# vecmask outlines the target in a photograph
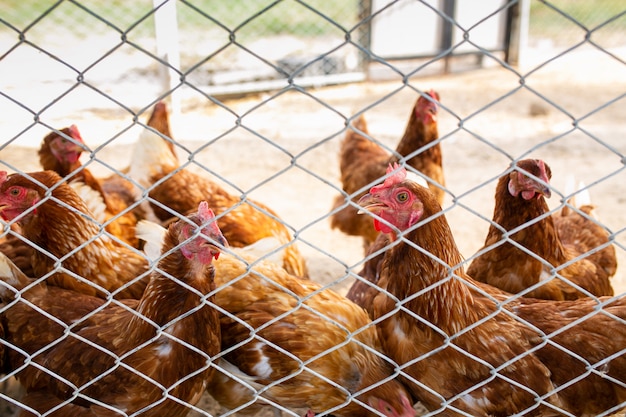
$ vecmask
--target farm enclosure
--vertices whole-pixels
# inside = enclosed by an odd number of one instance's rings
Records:
[[[182,110],[174,118],[173,132],[181,161],[190,158],[202,165],[236,192],[269,204],[296,233],[298,244],[307,259],[312,278],[344,294],[363,260],[360,238],[351,238],[329,228],[327,216],[340,183],[337,156],[348,118],[362,111],[367,116],[372,136],[394,149],[418,92],[433,88],[441,94],[440,132],[448,194],[444,208],[459,246],[467,261],[482,244],[492,215],[494,182],[512,160],[528,157],[544,158],[552,167],[554,192],[549,205],[559,207],[568,175],[573,175],[588,186],[600,220],[614,236],[620,268],[613,282],[618,297],[626,294],[626,230],[624,166],[626,159],[625,125],[626,49],[612,38],[618,30],[596,42],[594,38],[607,30],[594,31],[588,42],[582,29],[578,37],[567,42],[531,37],[522,68],[511,68],[487,54],[482,69],[450,74],[422,76],[419,64],[389,81],[302,88],[296,82],[280,88],[238,98],[213,96],[193,81],[177,88]],[[144,123],[153,103],[164,95],[157,73],[161,63],[124,43],[115,54],[101,53],[112,48],[107,37],[88,37],[71,51],[65,48],[66,38],[52,34],[46,37],[62,62],[72,63],[69,68],[25,43],[4,51],[0,69],[10,77],[3,77],[0,120],[5,130],[0,156],[5,169],[29,172],[39,169],[35,154],[42,137],[51,129],[76,123],[94,153],[83,162],[100,177],[129,165],[128,156],[141,128],[134,118]],[[7,46],[16,44],[15,33],[1,32],[0,37]],[[613,27],[624,21],[624,10],[613,21]],[[193,42],[197,50],[205,49],[204,42]],[[276,44],[267,42],[268,51]]]

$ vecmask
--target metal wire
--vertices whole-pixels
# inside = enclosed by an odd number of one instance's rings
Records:
[[[518,81],[518,85],[466,113],[440,102],[440,107],[458,123],[456,127],[442,134],[437,141],[404,157],[404,161],[434,145],[446,145],[464,134],[513,163],[576,132],[601,146],[620,161],[621,167],[586,185],[588,189],[623,174],[626,157],[617,146],[585,126],[587,121],[626,99],[623,84],[612,98],[578,116],[532,83],[532,77],[584,46],[591,46],[616,63],[626,66],[623,56],[608,46],[604,34],[613,31],[623,39],[624,28],[619,25],[626,13],[622,10],[597,23],[582,22],[575,9],[561,1],[533,0],[532,7],[545,9],[574,25],[566,47],[532,68],[523,70],[507,61],[504,42],[496,49],[485,47],[472,35],[491,20],[507,17],[524,2],[502,1],[469,26],[463,26],[454,12],[457,2],[448,0],[443,5],[419,1],[352,1],[341,15],[336,4],[329,8],[324,1],[276,0],[257,5],[258,10],[236,11],[236,2],[232,2],[233,14],[218,9],[211,2],[179,1],[178,11],[200,22],[193,28],[180,18],[179,25],[182,32],[183,64],[178,68],[154,51],[150,25],[164,2],[137,1],[117,14],[102,8],[99,1],[60,0],[46,7],[37,3],[0,14],[0,40],[9,39],[0,51],[0,66],[29,47],[72,75],[62,80],[64,86],[43,106],[32,105],[10,89],[11,77],[4,74],[0,99],[32,117],[1,140],[0,151],[9,152],[37,127],[56,131],[48,115],[85,89],[133,120],[120,124],[115,135],[100,138],[83,167],[98,165],[130,181],[134,180],[100,155],[136,128],[151,129],[141,120],[155,103],[187,90],[235,118],[232,126],[193,149],[164,136],[184,155],[179,170],[193,169],[223,182],[242,198],[238,205],[246,203],[275,220],[282,219],[255,204],[252,195],[291,173],[301,172],[347,198],[344,207],[355,205],[337,182],[310,168],[307,158],[346,133],[354,119],[408,90],[419,95],[423,91],[414,86],[415,78],[443,61],[447,72],[450,59],[464,56],[463,48],[472,47],[479,61],[488,60]],[[268,390],[293,376],[287,376],[258,390],[218,363],[224,355],[253,340],[267,345],[299,363],[299,372],[307,372],[346,393],[346,401],[360,402],[356,395],[307,365],[329,353],[324,351],[306,361],[257,334],[298,309],[308,310],[346,332],[346,341],[334,348],[338,349],[352,342],[383,356],[354,337],[395,314],[407,314],[445,339],[441,347],[402,365],[384,357],[396,370],[386,381],[400,375],[441,399],[441,408],[424,415],[433,415],[443,410],[470,415],[454,406],[454,401],[499,377],[522,390],[532,391],[498,372],[545,346],[554,347],[586,364],[586,373],[555,389],[556,394],[593,373],[626,390],[626,384],[604,372],[610,361],[626,354],[625,348],[595,364],[551,340],[596,314],[604,314],[623,327],[626,321],[602,309],[609,301],[599,301],[596,310],[549,335],[520,319],[508,306],[491,298],[496,306],[494,312],[451,336],[407,308],[405,304],[443,283],[439,282],[401,301],[381,287],[380,291],[397,302],[394,310],[353,333],[327,314],[313,310],[306,302],[317,293],[357,279],[375,287],[355,273],[378,252],[351,263],[307,236],[307,232],[326,222],[331,213],[323,212],[301,226],[284,222],[298,244],[314,250],[317,255],[342,266],[346,274],[329,280],[319,290],[303,298],[280,286],[280,290],[298,300],[295,307],[256,329],[243,322],[251,337],[207,360],[207,365],[198,374],[210,367],[227,374],[255,393],[254,402],[267,403],[286,413],[296,415],[267,396]],[[107,376],[106,372],[80,388],[36,362],[39,356],[72,336],[114,358],[117,366],[146,378],[122,360],[161,337],[173,340],[202,355],[198,349],[155,325],[155,336],[120,357],[73,332],[76,327],[107,306],[116,305],[137,313],[113,298],[141,277],[108,294],[105,304],[69,326],[21,296],[23,292],[55,273],[65,273],[106,293],[104,289],[63,267],[63,262],[98,239],[112,239],[103,228],[123,214],[99,226],[99,232],[60,258],[44,253],[55,260],[56,268],[0,306],[0,314],[10,314],[11,305],[22,302],[64,329],[64,336],[31,355],[1,339],[2,348],[19,351],[25,363],[0,377],[0,383],[7,383],[24,368],[33,366],[66,383],[74,393],[56,409],[76,399],[85,399],[111,410],[111,406],[85,396],[82,391]],[[530,145],[519,155],[482,133],[478,125],[482,116],[523,92],[528,93],[569,121],[568,129]],[[417,4],[431,11],[450,32],[446,33],[438,50],[427,56],[416,54],[395,58],[373,53],[368,43],[375,23],[399,8]],[[297,94],[337,117],[344,125],[316,137],[316,141],[295,151],[256,128],[252,120],[256,113],[274,105],[290,94]],[[201,154],[238,130],[249,135],[290,161],[247,189],[201,161]],[[533,328],[542,337],[543,343],[497,367],[455,345],[454,340],[500,314],[505,314]],[[405,372],[411,366],[447,349],[452,349],[490,369],[491,377],[447,399]],[[178,79],[171,86],[131,103],[115,94],[113,86],[101,83],[94,76],[110,60],[128,50],[162,70],[172,71]],[[315,21],[316,27],[330,27],[321,38],[326,47],[319,49],[316,42],[291,68],[259,51],[249,38],[273,36],[271,24],[285,7],[303,14],[296,19]],[[370,103],[360,103],[350,114],[318,95],[313,87],[367,79],[369,69],[378,65],[401,82]],[[92,60],[83,66],[61,56],[47,34],[58,27],[68,39],[82,37],[66,22],[81,19],[113,32],[117,40],[89,56]],[[490,215],[466,202],[467,198],[497,181],[500,172],[465,190],[443,187],[452,201],[439,215],[449,215],[460,208],[486,224],[493,224]],[[254,69],[263,68],[261,80],[241,79],[229,86],[202,82],[204,77],[227,72],[232,61],[244,61],[243,56],[254,61]],[[612,243],[618,251],[626,252],[626,245],[620,241],[626,228],[621,225],[610,227],[579,211],[581,215],[597,222],[611,233],[609,243],[553,269],[551,279],[562,279],[584,294],[588,292],[560,275],[559,271]],[[263,93],[255,103],[244,110],[231,107],[227,94],[244,94],[251,91]],[[194,49],[193,35],[206,26],[215,39],[211,47]],[[543,259],[508,237],[539,219],[504,234],[504,239],[492,247],[508,243],[547,264]],[[30,409],[4,391],[0,396],[13,410]],[[535,394],[537,403],[519,415],[528,415],[538,406],[550,406],[547,393],[542,396]],[[439,264],[443,261],[401,236],[392,246],[404,241]],[[10,171],[23,172],[19,161],[6,157],[0,161]],[[393,154],[395,145],[369,134],[365,136]],[[357,68],[341,68],[351,51],[359,56]],[[162,400],[182,401],[170,395],[171,388],[152,380],[163,392]],[[147,196],[150,189],[141,189],[142,198],[176,215],[181,215]],[[212,412],[193,404],[185,404],[195,415],[212,416]],[[463,265],[446,265],[450,273],[446,280],[464,281],[453,272]],[[1,236],[23,237],[9,227],[16,222],[8,222]],[[546,283],[541,282],[512,297],[510,303]],[[240,320],[206,299],[205,302],[236,321]],[[235,415],[249,403],[234,410],[222,410],[219,415]],[[578,210],[567,202],[571,197],[555,190],[570,209]],[[190,311],[167,324],[172,327],[194,311]],[[601,415],[609,415],[626,406],[624,402]],[[54,198],[48,197],[72,212],[79,211]],[[271,278],[254,273],[271,285],[278,286]],[[315,413],[332,414],[343,405]],[[453,30],[460,33],[458,42],[453,44]],[[404,64],[407,59],[418,60],[407,68]],[[327,63],[329,74],[319,72]],[[480,252],[462,262],[469,264]],[[285,245],[266,255],[271,256],[283,249]],[[360,404],[377,414],[370,404]],[[45,251],[29,241],[34,250]],[[137,201],[127,212],[143,203]],[[142,412],[158,406],[156,402]],[[605,7],[613,7],[613,2],[606,2]]]

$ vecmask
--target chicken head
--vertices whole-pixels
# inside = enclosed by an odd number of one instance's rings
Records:
[[[52,154],[61,164],[70,166],[76,163],[85,149],[85,145],[81,135],[76,125],[72,125],[68,128],[60,129],[61,135],[55,132],[51,133],[44,138],[44,143],[42,147],[48,146]]]
[[[6,221],[11,221],[35,205],[40,199],[40,193],[41,187],[21,176],[17,175],[8,175],[6,171],[0,171],[0,215]]]
[[[219,228],[213,212],[208,206],[207,201],[202,201],[199,205],[197,216],[189,218],[195,224],[180,222],[175,224],[179,226],[170,226],[180,228],[181,241],[187,241],[181,248],[182,254],[188,259],[193,259],[194,255],[202,264],[210,264],[213,258],[217,260],[221,252],[222,248],[227,248],[228,244]]]
[[[417,103],[415,107],[415,112],[418,119],[422,121],[425,125],[429,125],[437,122],[438,106],[435,100],[438,101],[440,100],[439,94],[435,90],[431,89],[430,92],[424,93],[433,99],[431,100],[423,96],[419,97]]]
[[[510,174],[508,189],[512,196],[516,197],[521,194],[523,199],[528,200],[544,196],[548,199],[551,195],[551,191],[549,187],[549,183],[551,178],[551,172],[550,168],[544,161],[536,159],[525,159],[527,160],[518,161],[516,165],[517,169],[513,170]]]
[[[370,192],[362,197],[358,203],[363,209],[378,216],[374,221],[376,230],[390,234],[395,235],[394,229],[406,230],[415,224],[422,218],[424,211],[424,204],[411,191],[403,187],[394,187],[398,184],[407,179],[407,172],[397,164],[393,164],[388,167],[387,172],[388,177],[383,184],[371,188]],[[420,188],[422,186],[416,183]],[[385,204],[381,203],[383,200]]]

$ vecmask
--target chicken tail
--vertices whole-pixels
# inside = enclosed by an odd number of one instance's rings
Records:
[[[357,119],[352,122],[352,126],[356,129],[362,132],[367,133],[368,131],[367,123],[365,118],[363,114],[357,118]]]
[[[152,262],[160,258],[163,243],[167,230],[162,226],[154,222],[146,220],[140,220],[136,226],[136,237],[145,242],[143,250],[146,255]]]
[[[566,182],[564,192],[564,196],[572,196],[567,199],[567,203],[561,211],[561,215],[564,216],[571,215],[572,207],[580,209],[584,207],[588,209],[584,211],[591,212],[593,207],[591,201],[591,197],[588,189],[582,180],[576,185],[576,180],[574,175],[569,175]]]
[[[285,248],[281,248],[282,244],[278,238],[270,236],[270,237],[263,238],[247,246],[242,248],[237,252],[241,254],[245,254],[249,256],[248,259],[258,259],[263,258],[276,264],[281,265],[284,257]]]
[[[13,299],[14,299],[17,293],[28,285],[32,283],[32,280],[28,277],[4,254],[0,251],[0,297],[4,303]]]

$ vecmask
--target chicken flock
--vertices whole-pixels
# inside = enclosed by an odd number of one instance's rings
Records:
[[[294,235],[270,204],[227,192],[210,174],[179,160],[165,102],[157,102],[138,139],[129,166],[106,178],[96,178],[79,159],[87,147],[76,125],[49,132],[38,151],[40,172],[0,172],[0,215],[5,229],[0,239],[0,364],[3,381],[16,380],[22,394],[12,401],[19,416],[184,416],[198,408],[201,397],[207,393],[227,411],[250,415],[266,408],[307,415],[415,417],[418,403],[434,416],[579,416],[608,415],[626,408],[626,297],[615,296],[611,281],[618,270],[613,237],[596,221],[593,205],[567,201],[559,211],[550,211],[545,199],[551,196],[551,169],[546,161],[535,159],[514,160],[503,172],[496,186],[494,214],[483,247],[465,263],[442,208],[447,192],[438,127],[440,96],[434,89],[419,94],[410,111],[405,130],[395,150],[385,148],[369,133],[364,115],[351,119],[340,147],[338,192],[329,209],[330,227],[363,239],[364,263],[345,296],[314,281]]]

